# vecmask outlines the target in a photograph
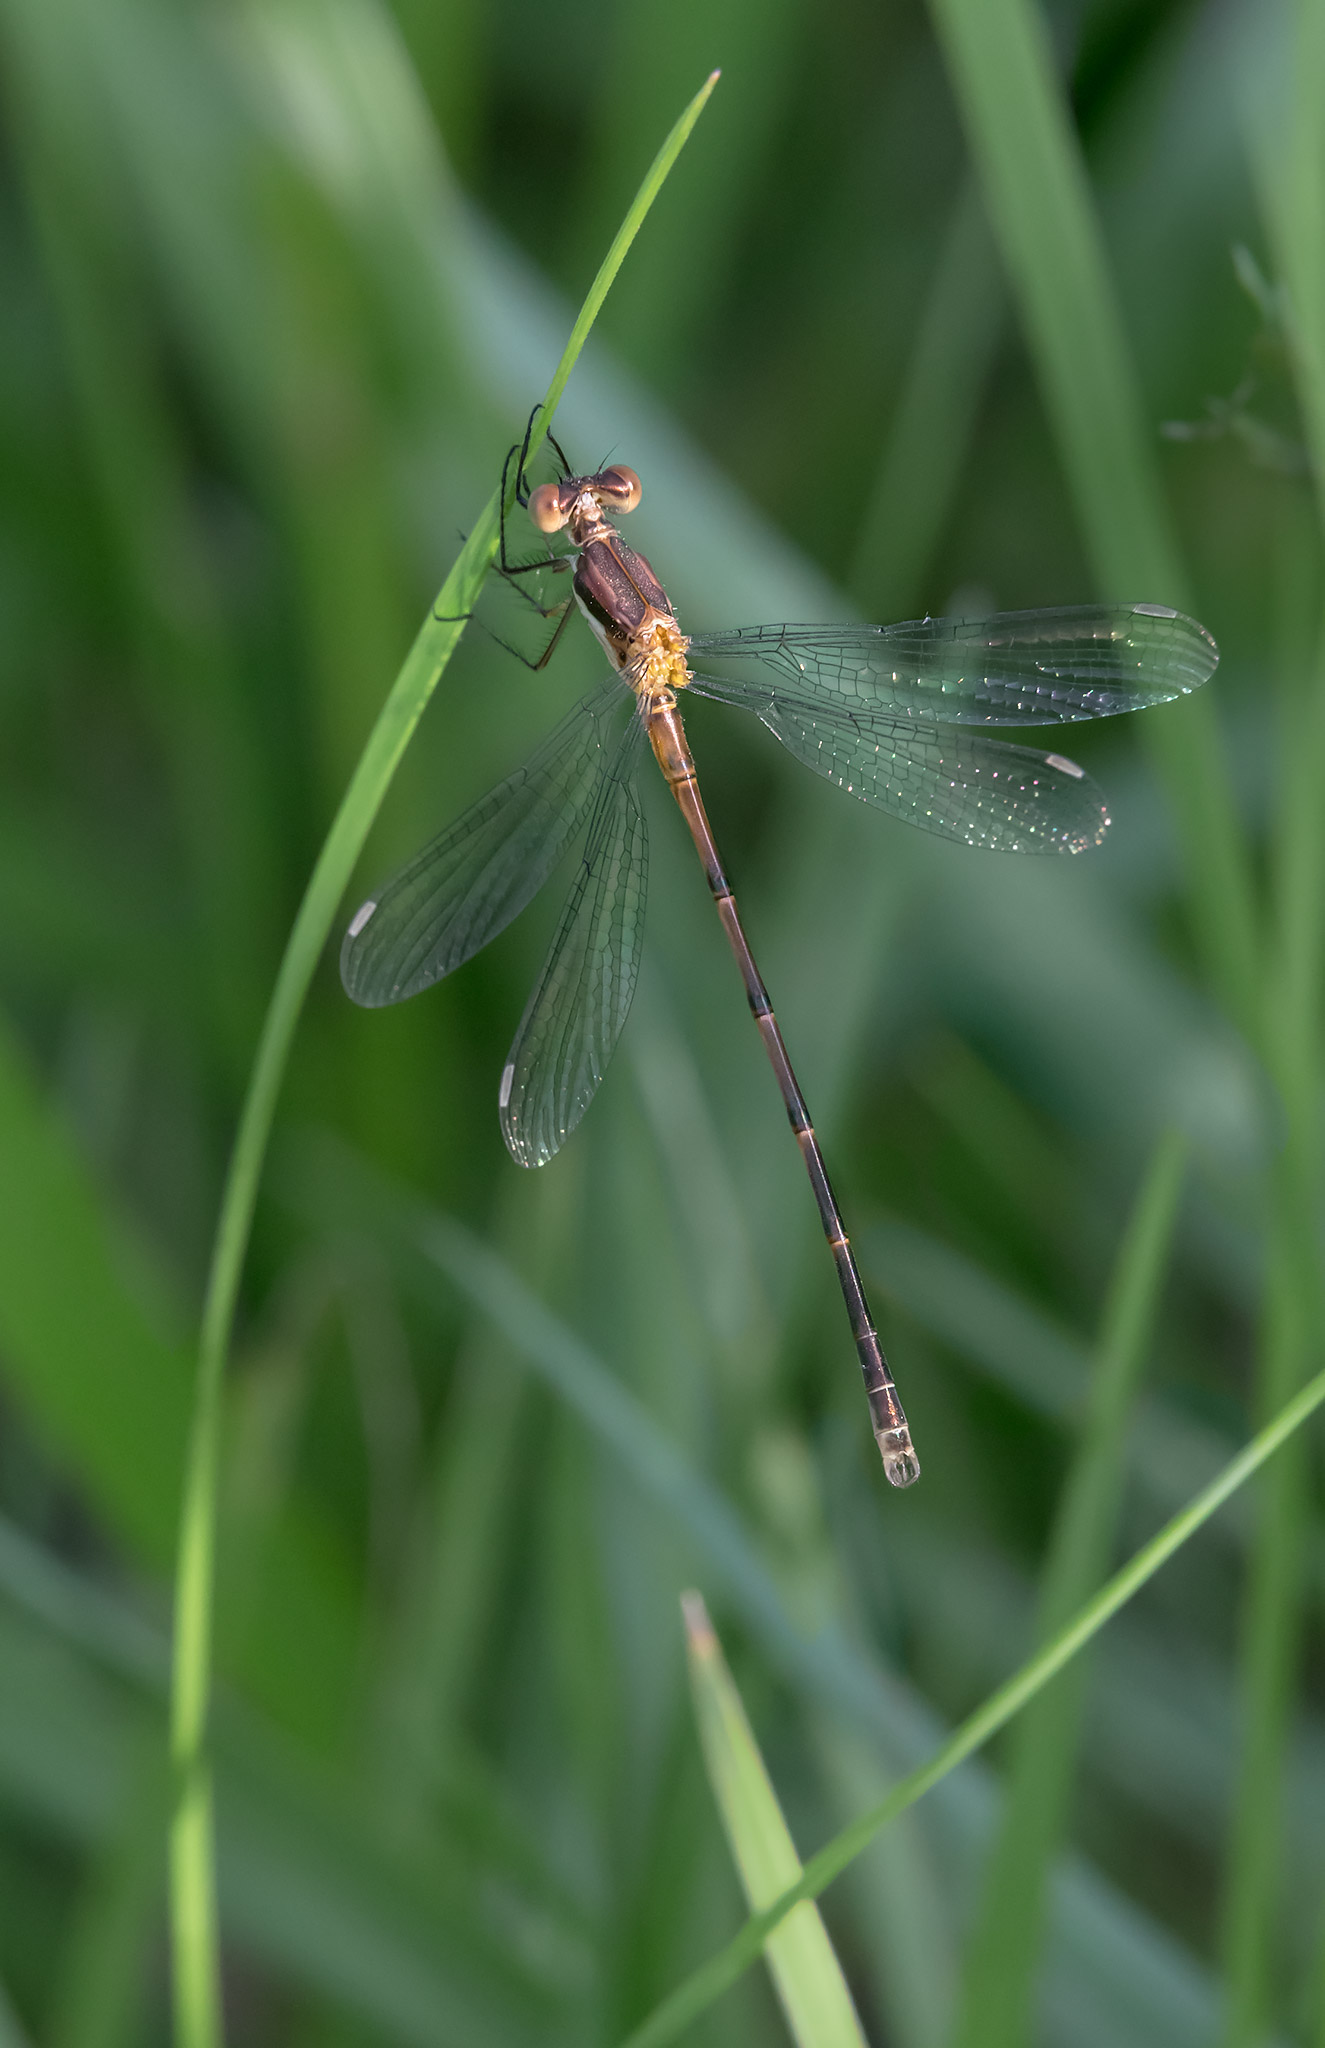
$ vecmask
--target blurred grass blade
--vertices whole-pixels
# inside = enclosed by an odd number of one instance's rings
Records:
[[[49,2038],[52,2048],[121,2048],[141,2035],[144,1978],[159,1936],[162,1879],[161,1850],[168,1809],[169,1786],[157,1727],[138,1729],[135,1763],[129,1774],[131,1789],[110,1840],[91,1861],[65,1946]]]
[[[815,1651],[795,1630],[773,1578],[728,1500],[705,1480],[635,1398],[580,1341],[527,1290],[516,1273],[468,1231],[450,1219],[432,1215],[417,1220],[418,1237],[426,1255],[494,1324],[612,1452],[621,1467],[679,1517],[750,1624],[786,1659],[814,1658]]]
[[[606,331],[612,346],[653,389],[666,390],[687,348],[703,347],[704,328],[737,266],[742,233],[747,233],[769,154],[776,152],[795,98],[807,22],[798,0],[768,0],[754,11],[741,0],[672,0],[663,37],[655,17],[633,8],[616,9],[605,19],[593,73],[585,77],[585,141],[572,246],[577,252],[598,247],[608,227],[603,197],[621,188],[638,156],[638,138],[660,120],[701,66],[720,60],[727,74],[722,125],[706,134],[701,152],[688,161],[651,229],[649,265],[627,275],[611,302]]]
[[[1287,548],[1279,580],[1279,789],[1271,856],[1272,950],[1264,995],[1264,1052],[1282,1101],[1284,1136],[1272,1163],[1265,1287],[1255,1399],[1264,1414],[1298,1386],[1325,1345],[1325,1317],[1317,1224],[1323,1187],[1318,1117],[1322,939],[1325,934],[1325,819],[1319,797],[1325,769],[1325,632],[1309,652],[1295,613],[1313,616],[1320,603],[1318,560],[1304,573]],[[1243,1599],[1240,1668],[1242,1752],[1224,1882],[1223,1937],[1227,1999],[1223,2048],[1245,2048],[1265,2037],[1275,2017],[1285,1913],[1284,1828],[1305,1616],[1306,1562],[1311,1535],[1311,1479],[1304,1445],[1298,1445],[1258,1487],[1258,1522]],[[1251,147],[1288,306],[1284,321],[1316,491],[1318,522],[1325,529],[1325,187],[1325,116],[1319,87],[1325,51],[1325,11],[1313,0],[1296,6],[1286,119],[1254,126]]]
[[[1054,64],[1047,28],[1032,0],[930,0],[989,213],[1021,316],[1101,596],[1193,607],[1163,495],[1144,407],[1114,294],[1084,164]],[[1207,693],[1145,720],[1144,728],[1182,822],[1190,892],[1202,944],[1234,1017],[1247,1029],[1256,1018],[1256,941],[1250,877],[1217,730],[1214,699]]]
[[[1258,1490],[1257,1523],[1242,1600],[1240,1650],[1241,1752],[1224,1884],[1222,1940],[1227,2001],[1222,2041],[1226,2048],[1246,2048],[1267,2038],[1273,2008],[1285,1897],[1283,1854],[1289,1751],[1302,1646],[1304,1562],[1310,1519],[1310,1485],[1306,1443],[1302,1439],[1289,1446],[1284,1462],[1265,1475]],[[1279,1213],[1272,1226],[1256,1392],[1263,1407],[1276,1390],[1299,1384],[1307,1361],[1319,1352],[1303,1317],[1303,1286],[1292,1255],[1293,1225]]]
[[[972,1363],[1012,1400],[1061,1428],[1082,1412],[1088,1393],[1090,1356],[1087,1345],[1029,1298],[954,1249],[918,1229],[889,1220],[869,1224],[861,1236],[866,1274],[882,1295],[898,1304],[918,1325]],[[1218,1472],[1229,1451],[1228,1436],[1163,1394],[1142,1397],[1139,1426],[1127,1447],[1131,1468],[1154,1508],[1166,1514]],[[1250,1502],[1235,1502],[1220,1527],[1241,1543],[1251,1528]],[[1317,1582],[1325,1585],[1325,1548],[1317,1543],[1312,1560]]]
[[[958,1963],[965,1917],[939,1844],[934,1811],[921,1808],[902,1815],[864,1850],[845,1877],[852,1935],[850,1950],[868,2009],[879,2017],[889,2048],[939,2048],[947,2041],[959,1983]],[[880,1746],[823,1714],[815,1714],[812,1729],[819,1769],[830,1799],[830,1813],[840,1827],[860,1811],[878,1804],[895,1783],[896,1774],[886,1768]],[[1170,2048],[1171,2032],[1158,2036]]]
[[[582,1919],[572,1901],[543,1887],[534,1896],[542,1925],[540,1958],[517,1955],[475,1891],[475,1868],[490,1846],[472,1834],[463,1847],[436,1842],[428,1858],[396,1854],[384,1840],[379,1817],[348,1782],[291,1762],[291,1746],[228,1704],[217,1726],[222,1909],[238,1955],[259,1963],[264,1978],[358,2016],[375,2042],[417,2048],[458,2040],[473,2048],[529,2048],[561,2035],[568,1977],[583,1955]],[[114,1855],[117,1829],[127,1841],[142,1761],[151,1747],[162,1779],[164,1718],[156,1705],[102,1674],[58,1639],[41,1634],[0,1603],[0,1789],[7,1807],[24,1810],[63,1859]],[[164,2041],[158,2013],[159,1910],[153,1910],[136,2024],[116,2047]],[[99,1929],[62,1920],[61,1993],[84,1935],[99,1947]],[[163,1827],[157,1820],[151,1871],[155,1909],[161,1904]],[[513,1898],[529,1903],[533,1887],[510,1872]],[[41,2041],[63,2048],[49,2024]]]
[[[23,2024],[16,2008],[4,1983],[0,1981],[0,2048],[32,2048],[31,2038]]]
[[[1253,116],[1252,150],[1259,171],[1267,224],[1287,296],[1288,312],[1285,323],[1303,415],[1320,522],[1325,530],[1325,117],[1319,87],[1325,60],[1325,13],[1315,0],[1298,0],[1288,12],[1296,34],[1290,42],[1286,71],[1291,81],[1285,119],[1268,123],[1263,110]]]
[[[91,1660],[132,1683],[164,1692],[169,1667],[165,1640],[133,1610],[72,1571],[7,1518],[0,1518],[0,1594],[34,1619],[53,1636],[72,1643]]]
[[[1272,946],[1263,1000],[1266,1060],[1282,1101],[1282,1139],[1270,1164],[1266,1252],[1254,1399],[1257,1414],[1269,1414],[1297,1389],[1325,1348],[1325,1322],[1318,1231],[1322,1186],[1318,1124],[1322,907],[1325,903],[1325,816],[1319,798],[1325,771],[1325,639],[1311,658],[1280,651],[1281,793],[1271,854]],[[1242,1748],[1224,1883],[1223,1936],[1227,2000],[1225,2048],[1246,2048],[1265,2037],[1274,2017],[1285,1907],[1284,1835],[1309,1574],[1314,1562],[1311,1476],[1306,1443],[1294,1443],[1255,1489],[1256,1523],[1243,1593],[1239,1650]]]
[[[280,1086],[299,1012],[347,883],[402,754],[459,640],[497,547],[500,509],[495,492],[474,525],[380,712],[311,876],[284,954],[262,1031],[223,1195],[202,1322],[195,1401],[186,1462],[176,1574],[171,1753],[176,1782],[170,1868],[176,2048],[217,2048],[223,2037],[215,1898],[214,1827],[204,1751],[209,1686],[222,1399],[224,1368],[262,1165]],[[542,405],[530,448],[539,447],[575,362],[621,262],[717,80],[714,73],[684,112],[650,168],[585,300]]]
[[[962,2004],[954,2037],[956,2048],[1016,2048],[1033,2037],[1033,1997],[1051,1866],[1063,1836],[1081,1725],[1089,1663],[1083,1656],[1028,1704],[1013,1732],[1002,1822],[986,1866],[980,1906],[964,1963]],[[1106,1305],[1081,1438],[1066,1482],[1046,1560],[1038,1618],[1042,1641],[1064,1627],[1106,1570],[1122,1487],[1128,1422],[1150,1342],[1174,1226],[1185,1156],[1183,1139],[1170,1133],[1157,1149],[1124,1237]]]
[[[1035,0],[932,0],[931,8],[990,215],[1017,302],[1091,558],[1101,584],[1120,599],[1125,592],[1180,603],[1187,586],[1150,449],[1149,430],[1110,280],[1087,177],[1056,69],[1047,28]]]
[[[1325,768],[1325,635],[1319,627],[1319,535],[1306,556],[1301,546],[1282,549],[1278,590],[1280,784],[1271,866],[1274,952],[1265,993],[1266,1057],[1282,1097],[1285,1138],[1273,1161],[1266,1291],[1256,1396],[1261,1413],[1300,1381],[1325,1343],[1325,1319],[1317,1224],[1323,1187],[1318,1118],[1322,940],[1325,936],[1325,824],[1318,795]],[[1303,1547],[1310,1542],[1310,1475],[1302,1458],[1260,1488],[1258,1540],[1244,1597],[1241,1683],[1244,1746],[1225,1885],[1224,1930],[1228,1999],[1224,2041],[1231,2044],[1258,2039],[1269,2022],[1283,1936],[1283,1831],[1304,1615]],[[1305,0],[1286,14],[1290,33],[1281,78],[1288,96],[1272,121],[1259,109],[1250,135],[1268,231],[1282,278],[1275,302],[1289,351],[1316,493],[1318,527],[1325,527],[1325,264],[1321,243],[1325,124],[1318,87],[1325,51],[1325,12]],[[1325,2037],[1324,2002],[1315,2021]]]
[[[957,198],[919,323],[876,475],[872,483],[848,577],[849,588],[867,616],[887,619],[907,615],[919,603],[924,576],[950,509],[984,389],[1005,322],[1005,292],[983,200],[974,177],[968,176]]]
[[[166,1561],[175,1514],[178,1462],[187,1420],[187,1366],[163,1329],[170,1316],[128,1232],[115,1226],[69,1132],[40,1089],[6,1020],[0,1016],[0,1338],[6,1378],[35,1431],[65,1471],[75,1474],[113,1530],[147,1560]]]
[[[749,1904],[756,1909],[771,1903],[803,1874],[795,1847],[701,1595],[693,1590],[682,1596],[692,1693],[707,1772]],[[793,1910],[768,1941],[766,1960],[791,2031],[800,2048],[866,2048],[847,1986],[817,1908],[808,1900]]]
[[[817,1897],[898,1814],[905,1811],[1013,1719],[1248,1479],[1290,1439],[1325,1400],[1325,1375],[1323,1371],[1232,1459],[1222,1472],[1129,1561],[1078,1613],[1072,1622],[970,1715],[927,1763],[904,1778],[880,1804],[857,1819],[805,1865],[803,1877],[770,1907],[752,1917],[734,1939],[673,1992],[623,2044],[621,2048],[656,2048],[675,2039],[735,1981],[762,1950],[769,1935],[800,1900]]]

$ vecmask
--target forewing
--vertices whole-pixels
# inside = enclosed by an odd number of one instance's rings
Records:
[[[1205,628],[1186,616],[1156,605],[1077,607],[997,614],[980,620],[929,619],[894,625],[773,625],[692,637],[690,658],[697,673],[722,681],[752,679],[762,670],[767,681],[817,703],[946,724],[1040,725],[1109,716],[1169,701],[1204,684],[1218,663],[1218,648]]]
[[[582,864],[503,1072],[499,1100],[503,1136],[516,1162],[529,1167],[546,1164],[580,1121],[602,1078],[628,1014],[635,987],[643,930],[647,877],[647,829],[633,778],[644,736],[640,720],[632,719],[604,780],[591,821]]]
[[[611,752],[616,726],[631,700],[614,678],[582,700],[521,769],[490,791],[420,852],[356,912],[341,948],[341,976],[348,994],[359,1004],[373,1008],[406,999],[452,971],[494,938],[529,903],[582,823]]]
[[[983,849],[1010,852],[1078,852],[1101,841],[1110,822],[1099,788],[1077,763],[965,729],[943,730],[935,725],[805,703],[792,695],[763,686],[720,685],[706,677],[693,685],[704,694],[752,710],[797,758],[852,795],[924,829]]]

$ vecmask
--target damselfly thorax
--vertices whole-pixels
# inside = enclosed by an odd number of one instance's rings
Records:
[[[628,514],[640,501],[641,484],[634,470],[614,465],[599,473],[540,486],[530,494],[528,510],[535,526],[549,536],[565,527],[577,551],[573,588],[576,601],[590,627],[635,694],[644,715],[691,680],[685,658],[690,643],[680,629],[669,598],[646,557],[626,544],[606,515],[609,509]]]

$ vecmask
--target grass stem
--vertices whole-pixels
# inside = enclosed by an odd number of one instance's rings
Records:
[[[385,701],[316,863],[286,947],[263,1026],[223,1193],[202,1320],[195,1395],[185,1465],[176,1568],[170,1734],[174,1797],[170,1834],[169,1881],[176,2048],[218,2048],[224,2037],[220,1987],[212,1794],[205,1739],[209,1704],[224,1373],[261,1173],[289,1051],[307,990],[351,874],[403,753],[453,653],[496,550],[501,510],[495,492],[476,522]],[[713,73],[686,109],[652,163],[585,300],[542,404],[530,448],[540,445],[576,361],[620,265],[717,81]]]

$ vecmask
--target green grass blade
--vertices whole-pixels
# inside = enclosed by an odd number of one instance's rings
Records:
[[[1270,1413],[1302,1383],[1325,1342],[1325,1317],[1315,1220],[1320,1213],[1321,1167],[1317,1135],[1320,956],[1325,877],[1325,824],[1318,795],[1325,770],[1325,652],[1302,664],[1283,658],[1281,795],[1271,864],[1272,948],[1265,994],[1264,1041],[1282,1106],[1284,1135],[1271,1164],[1265,1285],[1254,1397],[1259,1414]],[[1243,1745],[1224,1888],[1223,1943],[1227,1988],[1225,2048],[1241,2048],[1263,2038],[1271,2023],[1284,1910],[1284,1821],[1312,1542],[1311,1487],[1305,1443],[1295,1443],[1257,1488],[1256,1521],[1243,1600],[1240,1670]]]
[[[1325,16],[1316,0],[1300,0],[1294,9],[1296,37],[1289,60],[1292,83],[1287,125],[1278,135],[1253,138],[1264,160],[1261,167],[1270,231],[1288,300],[1287,334],[1293,358],[1321,520],[1325,526],[1325,184],[1325,120],[1317,87],[1325,57]]]
[[[1268,1413],[1300,1385],[1325,1340],[1325,1314],[1315,1228],[1322,1183],[1318,1127],[1321,947],[1325,921],[1325,825],[1318,796],[1325,767],[1325,641],[1308,653],[1319,605],[1319,569],[1286,547],[1279,582],[1279,783],[1271,851],[1271,947],[1264,993],[1263,1044],[1282,1105],[1284,1134],[1271,1168],[1266,1276],[1255,1396],[1259,1413]],[[1240,2048],[1264,2038],[1273,2023],[1284,1910],[1284,1826],[1291,1743],[1302,1651],[1311,1494],[1305,1447],[1299,1444],[1262,1480],[1243,1608],[1240,1653],[1242,1750],[1224,1886],[1223,1941],[1226,1981],[1225,2048]],[[1325,123],[1318,86],[1325,41],[1325,12],[1312,0],[1297,7],[1287,118],[1270,131],[1263,120],[1252,139],[1270,237],[1282,275],[1288,341],[1321,522],[1325,526],[1325,268],[1321,248]]]
[[[919,601],[923,578],[951,505],[983,392],[1005,323],[1005,291],[981,193],[970,177],[959,194],[940,253],[863,518],[848,577],[849,587],[867,617],[905,617]]]
[[[0,1981],[0,2048],[31,2048],[31,2037],[25,2027],[5,1985]]]
[[[951,1882],[926,1813],[919,1810],[901,1816],[864,1851],[845,1878],[850,1892],[844,1903],[855,1936],[851,1949],[862,1975],[862,1993],[892,2048],[939,2048],[948,2038],[959,1981],[961,1902]],[[859,1811],[878,1804],[897,1780],[885,1766],[879,1745],[821,1714],[812,1725],[817,1762],[836,1825],[844,1825]]]
[[[168,1799],[168,1787],[157,1728],[140,1730],[132,1793],[110,1842],[93,1858],[63,1955],[49,2036],[52,2048],[120,2048],[142,2034],[142,1993],[147,1961],[158,1937],[160,1905],[160,1850]]]
[[[1265,1475],[1258,1490],[1258,1518],[1243,1596],[1240,1649],[1241,1751],[1224,1889],[1222,1938],[1227,2002],[1222,2040],[1226,2048],[1245,2048],[1266,2038],[1272,2011],[1284,1893],[1283,1840],[1286,1776],[1302,1645],[1304,1541],[1310,1518],[1310,1490],[1305,1441],[1289,1446],[1285,1462]],[[1278,1215],[1271,1244],[1257,1389],[1262,1402],[1275,1386],[1299,1384],[1305,1360],[1314,1352],[1301,1316],[1302,1290],[1284,1240],[1291,1242],[1292,1224]]]
[[[177,2048],[216,2048],[224,2036],[219,1995],[212,1800],[204,1749],[209,1690],[220,1438],[224,1369],[257,1190],[279,1090],[301,1006],[347,883],[396,768],[464,628],[498,544],[500,506],[494,492],[466,542],[387,697],[316,863],[284,954],[262,1031],[226,1181],[204,1307],[195,1399],[186,1460],[176,1573],[171,1751],[177,1793],[169,1848],[175,2024]],[[542,405],[532,445],[538,447],[612,280],[717,80],[714,73],[684,112],[650,168],[584,302]]]
[[[1100,593],[1191,608],[1187,581],[1161,491],[1147,419],[1111,282],[1084,165],[1055,68],[1048,32],[1032,0],[932,0],[932,12],[1060,452]],[[1256,1015],[1256,942],[1250,879],[1216,726],[1210,693],[1183,703],[1179,721],[1164,712],[1146,721],[1147,738],[1166,777],[1183,828],[1194,913],[1203,946],[1232,1012],[1246,1027]]]
[[[168,1311],[127,1232],[117,1228],[68,1131],[43,1095],[6,1021],[0,1020],[0,1334],[6,1377],[39,1436],[65,1469],[76,1474],[114,1530],[143,1557],[161,1563],[169,1554],[176,1472],[187,1419],[186,1362],[171,1340]]]
[[[799,1879],[803,1868],[701,1594],[692,1591],[682,1596],[692,1693],[708,1777],[749,1904],[756,1909],[768,1904]],[[841,1970],[817,1908],[807,1901],[791,1913],[768,1942],[767,1963],[791,2031],[800,2048],[864,2048],[864,2038]]]
[[[1088,1666],[1084,1656],[1027,1706],[1014,1731],[1003,1820],[985,1870],[981,1904],[965,1961],[962,2002],[954,2039],[959,2048],[1014,2048],[1031,2037],[1033,1997],[1050,1869],[1062,1838],[1080,1733]],[[1176,1214],[1185,1154],[1183,1140],[1171,1135],[1161,1141],[1125,1233],[1107,1302],[1082,1433],[1053,1530],[1041,1592],[1038,1633],[1046,1640],[1067,1623],[1105,1571],[1122,1488],[1128,1422],[1150,1342]]]
[[[1017,1404],[1059,1426],[1069,1423],[1084,1408],[1089,1380],[1089,1346],[1019,1291],[927,1233],[891,1221],[870,1223],[860,1235],[866,1275],[882,1296],[897,1303],[919,1326],[966,1358]],[[1140,1413],[1143,1426],[1132,1435],[1129,1448],[1131,1467],[1151,1507],[1166,1515],[1217,1472],[1228,1453],[1228,1436],[1163,1395],[1143,1396]],[[1227,1523],[1243,1541],[1251,1520],[1247,1501],[1231,1510]]]
[[[1047,27],[1032,0],[934,0],[931,9],[1010,281],[1014,291],[1090,554],[1102,582],[1117,596],[1159,580],[1153,597],[1173,602],[1187,584],[1148,445],[1149,434],[1122,324],[1111,286],[1085,170],[1058,79]]]
[[[1059,1634],[969,1716],[927,1763],[905,1777],[879,1805],[861,1816],[806,1863],[802,1879],[770,1907],[752,1917],[734,1939],[673,1992],[623,2044],[621,2048],[661,2048],[718,1998],[762,1951],[769,1935],[800,1900],[817,1897],[897,1814],[905,1811],[994,1735],[1043,1689],[1229,1498],[1286,1443],[1325,1400],[1325,1375],[1323,1371],[1231,1460],[1221,1473],[1124,1566]]]

